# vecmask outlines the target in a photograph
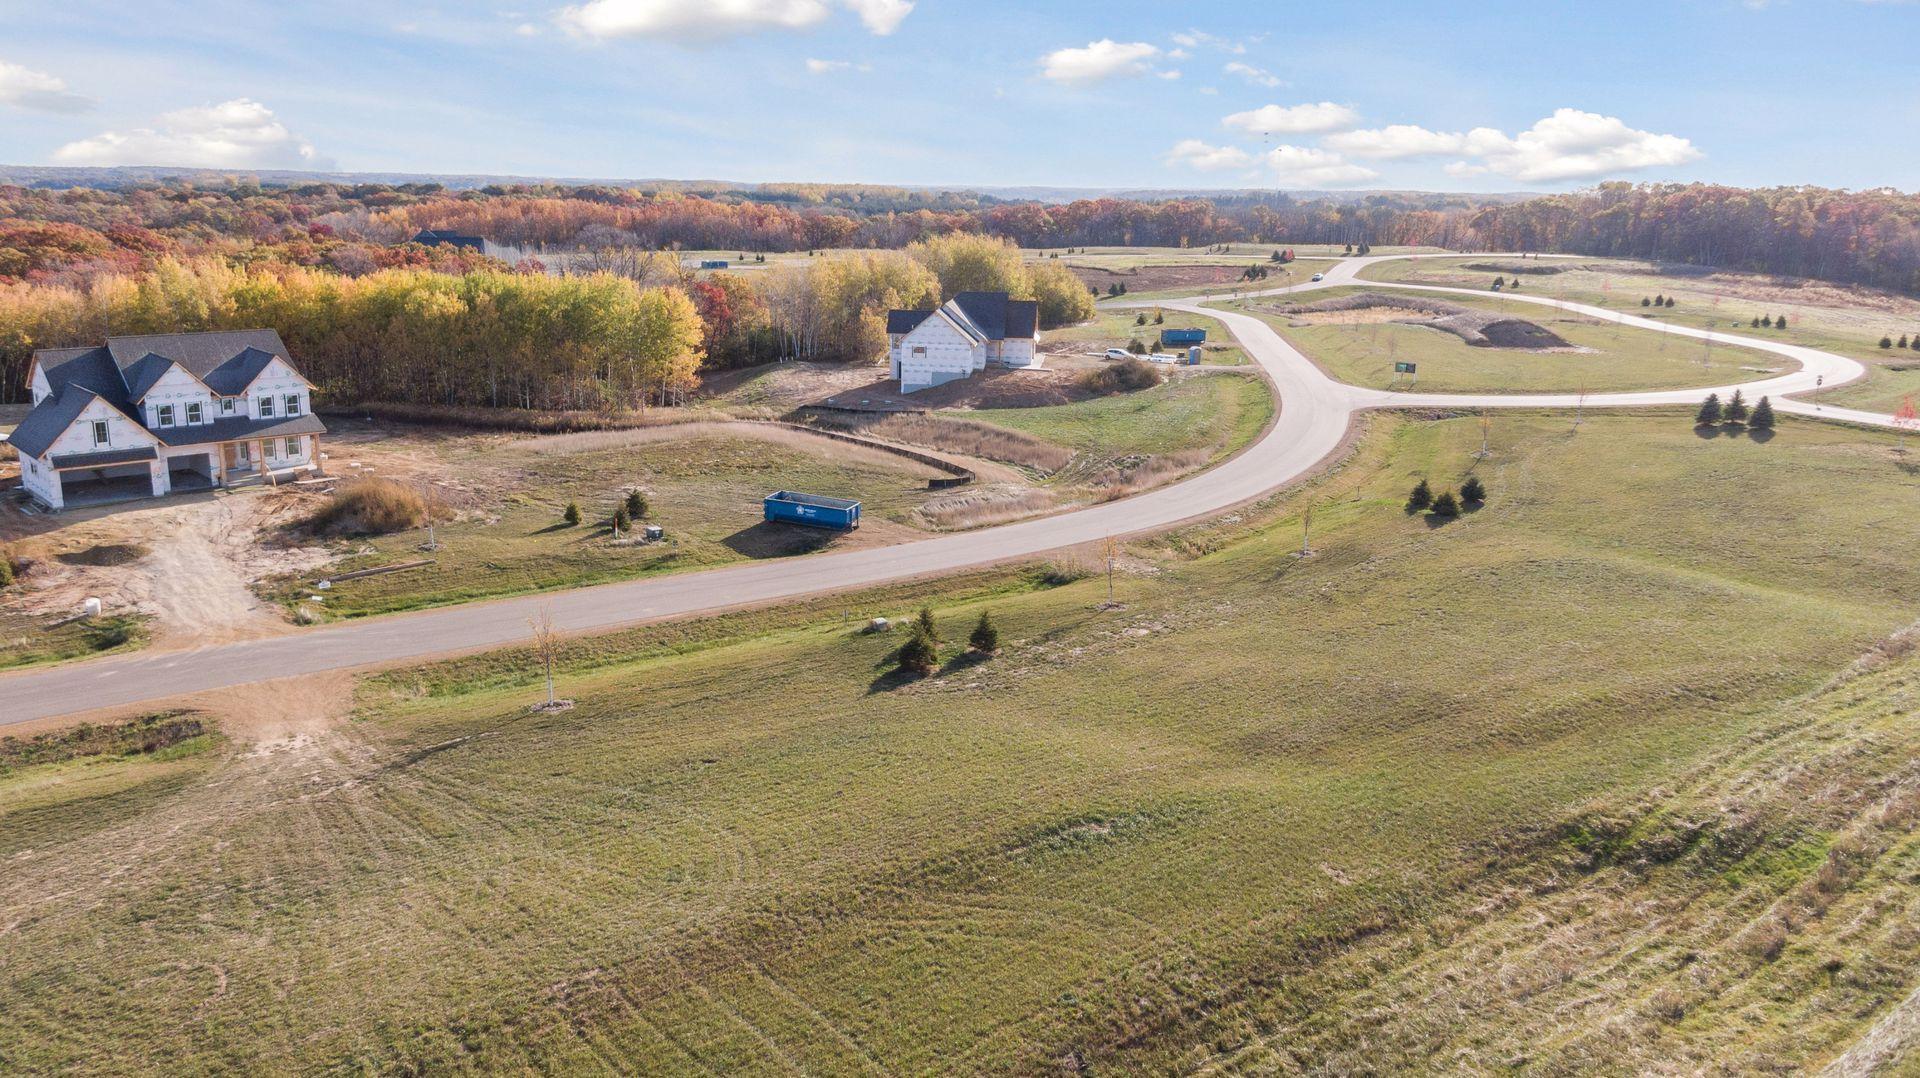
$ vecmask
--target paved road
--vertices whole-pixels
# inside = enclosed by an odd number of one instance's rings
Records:
[[[1395,407],[1572,407],[1574,395],[1450,395],[1395,393],[1349,386],[1331,379],[1258,317],[1207,308],[1203,313],[1221,320],[1274,383],[1281,408],[1268,434],[1239,455],[1192,478],[1135,497],[1046,518],[880,548],[809,556],[358,621],[267,639],[178,651],[152,652],[0,675],[0,726],[248,683],[519,643],[528,637],[527,619],[548,606],[562,631],[585,632],[906,580],[1019,559],[1104,538],[1159,530],[1261,497],[1306,474],[1338,448],[1356,411]],[[1751,398],[1810,390],[1819,374],[1834,386],[1865,373],[1853,360],[1797,346],[1690,329],[1545,298],[1508,296],[1643,328],[1762,349],[1800,362],[1802,371],[1741,386]],[[1694,403],[1709,390],[1590,395],[1590,408]],[[1343,261],[1322,281],[1256,293],[1264,295],[1350,285],[1362,269],[1388,257]],[[1778,410],[1892,426],[1890,417],[1776,399]],[[1198,312],[1219,296],[1135,304]]]

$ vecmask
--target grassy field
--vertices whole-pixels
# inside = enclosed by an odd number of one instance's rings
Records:
[[[437,531],[438,551],[423,553],[424,530],[344,543],[356,554],[328,566],[321,575],[335,577],[364,568],[434,558],[429,568],[336,582],[324,595],[324,610],[331,617],[353,617],[719,565],[742,560],[786,556],[911,534],[909,512],[927,497],[926,479],[939,473],[909,461],[867,451],[845,450],[824,439],[784,432],[760,438],[672,428],[649,432],[608,432],[509,442],[484,451],[469,465],[498,486]],[[863,500],[863,529],[854,536],[762,522],[763,496],[781,488]],[[667,540],[647,546],[613,546],[606,522],[629,488],[646,490],[651,508],[645,522],[662,526]],[[311,606],[312,576],[270,582],[269,595],[292,606]],[[560,517],[570,499],[581,506],[583,524],[569,528]]]
[[[1226,372],[1179,375],[1155,388],[1055,406],[957,411],[941,414],[1023,432],[1074,451],[1074,458],[1055,478],[1070,484],[1131,457],[1195,457],[1194,464],[1208,463],[1250,444],[1272,419],[1274,402],[1266,381],[1250,373]]]
[[[1893,413],[1907,395],[1920,396],[1920,351],[1878,348],[1879,339],[1920,336],[1920,300],[1874,290],[1814,281],[1747,274],[1676,275],[1659,273],[1650,264],[1636,261],[1576,258],[1541,262],[1579,267],[1559,274],[1525,276],[1525,292],[1637,313],[1696,328],[1714,328],[1814,347],[1861,360],[1870,368],[1866,379],[1822,393],[1820,399],[1839,405]],[[1485,288],[1497,274],[1464,267],[1489,260],[1483,256],[1381,264],[1366,271],[1367,278]],[[1640,306],[1640,300],[1657,295],[1674,296],[1678,305],[1657,312]],[[1752,328],[1751,319],[1762,316],[1788,318],[1788,330]]]
[[[1553,331],[1581,351],[1540,352],[1471,346],[1452,334],[1422,326],[1375,323],[1293,326],[1295,318],[1271,313],[1279,305],[1310,302],[1361,292],[1365,288],[1343,288],[1231,305],[1261,316],[1335,378],[1360,386],[1442,392],[1620,391],[1722,384],[1759,379],[1792,367],[1790,361],[1760,352],[1694,342],[1513,302],[1446,296],[1445,301],[1515,315]],[[1402,376],[1395,385],[1393,366],[1399,360],[1418,364],[1417,386]]]
[[[135,615],[120,615],[70,622],[57,628],[46,628],[47,618],[0,612],[0,671],[136,649],[144,645],[148,636],[145,618]]]
[[[580,642],[562,660],[569,713],[534,716],[529,658],[508,652],[383,676],[362,693],[358,720],[270,752],[229,752],[184,784],[160,775],[119,790],[106,817],[87,796],[36,795],[40,834],[0,877],[0,1055],[13,1070],[464,1070],[1188,1072],[1214,1065],[1307,1070],[1646,1070],[1686,1061],[1735,1072],[1816,1065],[1907,992],[1914,979],[1912,817],[1881,809],[1913,787],[1912,659],[1884,640],[1914,618],[1920,498],[1889,438],[1792,421],[1771,441],[1697,437],[1685,415],[1592,416],[1576,436],[1560,415],[1499,419],[1486,508],[1441,527],[1400,509],[1417,476],[1449,488],[1471,467],[1478,424],[1376,418],[1351,459],[1305,492],[1134,550],[1110,610],[1099,578],[1036,591],[1016,572],[947,585],[937,620],[951,642],[989,605],[1001,626],[1002,653],[975,663],[949,647],[939,676],[903,683],[885,672],[893,640],[857,632],[865,617],[917,606],[913,588]],[[1779,947],[1744,945],[1754,909],[1779,920]],[[1312,503],[1315,557],[1295,559],[1301,507]],[[1818,885],[1822,915],[1780,913]]]
[[[1208,335],[1202,358],[1203,365],[1241,366],[1250,362],[1246,354],[1219,320],[1181,311],[1145,311],[1100,309],[1091,321],[1045,332],[1042,340],[1048,347],[1065,341],[1085,350],[1102,352],[1109,347],[1125,347],[1129,340],[1138,338],[1152,350],[1161,351],[1159,335],[1163,329],[1205,329]],[[1184,347],[1175,346],[1166,350],[1184,353]],[[1144,313],[1147,320],[1144,325],[1136,321]],[[1159,323],[1153,322],[1156,314],[1163,320]]]

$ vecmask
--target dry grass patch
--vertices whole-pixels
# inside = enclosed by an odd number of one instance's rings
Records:
[[[950,530],[973,528],[1021,518],[1052,510],[1057,502],[1056,495],[1050,490],[1035,488],[975,488],[935,499],[919,509],[916,515],[933,527]]]
[[[417,490],[395,481],[381,478],[368,478],[348,484],[337,491],[305,521],[306,529],[317,535],[338,537],[387,534],[419,527],[427,522],[427,506]]]
[[[1064,467],[1073,457],[1072,450],[1031,435],[981,422],[930,415],[902,415],[864,426],[861,432],[898,441],[1022,466],[1049,473]]]

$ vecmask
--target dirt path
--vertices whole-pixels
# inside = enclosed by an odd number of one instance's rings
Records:
[[[292,627],[265,606],[249,589],[250,574],[236,556],[235,533],[251,535],[252,527],[240,527],[231,497],[191,507],[172,515],[172,531],[152,537],[150,553],[142,567],[150,582],[148,606],[155,619],[158,646],[184,646],[221,642],[288,631]]]

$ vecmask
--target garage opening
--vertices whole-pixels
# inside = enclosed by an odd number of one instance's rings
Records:
[[[148,463],[140,463],[93,468],[61,470],[62,500],[70,508],[153,496],[153,486]]]
[[[211,453],[202,453],[169,457],[170,487],[174,493],[209,490],[216,486]]]

